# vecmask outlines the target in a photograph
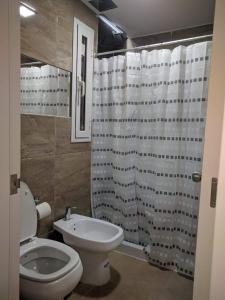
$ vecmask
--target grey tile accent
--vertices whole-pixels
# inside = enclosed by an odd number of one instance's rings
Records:
[[[148,35],[149,36],[138,37],[131,40],[134,42],[135,46],[142,46],[147,45],[174,40],[181,39],[189,38],[195,36],[205,35],[212,34],[213,30],[213,24],[209,24],[205,25],[189,28],[177,30],[170,32]],[[170,46],[172,47],[168,47],[168,48],[172,48],[175,46]]]

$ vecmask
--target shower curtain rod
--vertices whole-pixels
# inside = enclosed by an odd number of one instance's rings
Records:
[[[167,42],[163,42],[144,46],[136,47],[127,49],[123,49],[119,50],[111,51],[100,53],[96,53],[95,56],[96,57],[113,54],[123,53],[131,51],[138,51],[146,49],[154,48],[171,45],[179,43],[188,42],[203,39],[212,38],[213,36],[213,34],[209,34],[207,35],[199,36],[183,39],[175,40]]]
[[[27,63],[22,63],[21,66],[29,66],[38,65],[45,64],[42,62],[29,62]]]

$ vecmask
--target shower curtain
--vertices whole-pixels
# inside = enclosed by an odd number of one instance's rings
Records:
[[[54,116],[69,117],[70,95],[70,77],[69,72],[65,71],[49,65],[45,65],[41,67],[31,67],[21,68],[21,113],[26,114],[49,115]]]
[[[163,267],[174,270],[193,277],[200,187],[200,183],[192,182],[192,172],[201,172],[204,135],[211,42],[204,42],[185,47],[180,46],[172,50],[164,49],[138,53],[128,53],[124,56],[119,56],[95,60],[93,101],[92,154],[92,198],[93,214],[97,218],[109,221],[122,227],[125,235],[125,240],[144,246],[144,250],[150,262]]]

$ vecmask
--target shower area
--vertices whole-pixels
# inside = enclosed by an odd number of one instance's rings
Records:
[[[129,51],[115,55],[109,55],[105,58],[99,57],[95,58],[94,67],[92,120],[92,212],[94,217],[111,222],[122,227],[124,231],[125,240],[133,245],[141,246],[149,262],[160,267],[173,270],[190,277],[194,275],[195,254],[200,192],[200,183],[202,163],[209,73],[211,50],[211,41],[197,41],[186,46],[181,43],[169,47],[151,48],[138,51]]]

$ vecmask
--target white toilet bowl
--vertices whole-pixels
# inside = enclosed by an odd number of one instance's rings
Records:
[[[31,192],[25,183],[21,182],[21,219],[22,223],[21,230],[20,261],[20,292],[24,300],[61,300],[73,290],[80,280],[83,270],[82,264],[78,253],[68,246],[64,244],[54,241],[35,237],[37,226],[37,214],[34,200]]]
[[[45,239],[34,238],[32,241],[20,247],[20,285],[21,293],[24,299],[36,300],[45,299],[54,300],[59,299],[61,300],[73,290],[80,280],[82,273],[82,265],[78,254],[71,248],[61,243]]]
[[[120,227],[107,222],[75,214],[72,214],[70,220],[65,221],[64,219],[54,222],[54,228],[61,233],[62,233],[64,241],[78,251],[84,268],[83,275],[80,282],[98,286],[106,284],[110,279],[110,266],[108,257],[108,253],[118,247],[123,239],[123,231]]]

